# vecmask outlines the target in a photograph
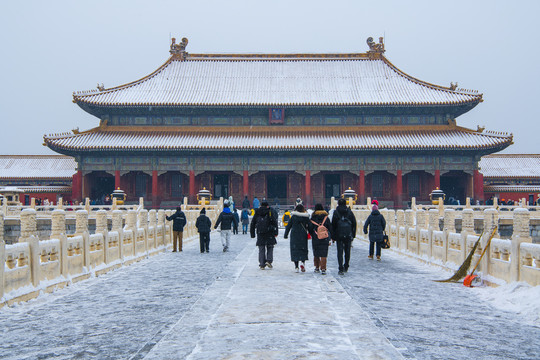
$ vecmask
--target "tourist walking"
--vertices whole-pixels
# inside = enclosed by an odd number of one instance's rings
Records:
[[[248,208],[244,208],[242,211],[241,216],[241,220],[243,232],[243,234],[247,234],[248,230],[249,220],[249,212]]]
[[[236,220],[229,207],[229,201],[225,200],[223,204],[224,208],[220,214],[213,229],[217,229],[219,225],[220,227],[221,236],[221,240],[223,247],[223,252],[228,251],[230,244],[230,240],[232,229],[236,221]]]
[[[183,229],[187,222],[185,214],[182,211],[180,207],[177,207],[175,213],[170,216],[166,216],[167,221],[173,221],[173,252],[179,251],[180,252],[182,251],[183,239]]]
[[[369,235],[368,235],[370,243],[369,248],[369,253],[368,258],[373,260],[374,250],[375,245],[376,247],[376,258],[379,262],[381,259],[381,247],[383,239],[383,233],[386,226],[386,222],[384,216],[380,213],[376,204],[372,205],[372,212],[368,217],[364,224],[363,230],[364,234],[368,234],[368,227],[369,229]]]
[[[210,234],[211,230],[211,220],[206,215],[206,211],[204,207],[200,212],[200,215],[197,219],[195,225],[199,233],[200,239],[200,253],[209,253]]]
[[[233,234],[238,234],[238,228],[240,220],[238,213],[236,208],[233,208],[233,215],[236,221],[233,227]]]
[[[291,217],[285,229],[284,239],[288,239],[289,232],[291,233],[290,246],[291,261],[294,261],[296,272],[299,272],[299,262],[300,264],[300,270],[305,273],[305,261],[308,260],[308,232],[310,232],[312,227],[309,219],[309,215],[302,204],[299,204],[291,214]]]
[[[350,259],[351,244],[356,235],[356,219],[353,213],[346,205],[346,201],[343,197],[338,200],[338,205],[333,213],[331,234],[332,240],[336,242],[337,244],[338,274],[341,275],[348,271]],[[345,256],[345,260],[344,262],[343,256]]]
[[[322,204],[315,204],[315,210],[311,216],[312,230],[311,234],[314,264],[315,269],[313,270],[317,273],[320,271],[322,275],[326,275],[326,269],[328,252],[328,248],[331,242],[330,237],[331,222],[326,211],[323,208]]]
[[[255,209],[259,208],[260,204],[260,202],[258,198],[256,197],[254,197],[253,204],[253,209]]]
[[[250,226],[250,232],[251,238],[257,237],[256,245],[259,249],[259,266],[262,271],[265,267],[272,268],[273,256],[273,250],[276,243],[276,237],[278,234],[278,226],[276,218],[272,212],[274,211],[268,206],[268,202],[263,201],[260,207],[256,210]]]
[[[248,196],[245,196],[243,201],[242,202],[242,208],[245,209],[249,209],[250,207],[250,200],[249,202]]]

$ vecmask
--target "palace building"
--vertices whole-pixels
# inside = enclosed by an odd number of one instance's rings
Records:
[[[144,78],[120,86],[74,93],[72,100],[84,110],[99,119],[99,126],[88,130],[44,136],[45,145],[59,153],[74,157],[78,165],[73,181],[73,199],[102,197],[118,186],[127,192],[129,202],[142,196],[155,207],[176,205],[185,195],[194,202],[196,193],[205,186],[216,198],[232,196],[238,204],[244,196],[266,198],[272,203],[292,204],[299,194],[309,206],[319,201],[325,204],[351,186],[363,202],[367,196],[376,197],[383,205],[400,208],[414,195],[420,202],[428,200],[430,192],[437,187],[442,188],[448,195],[464,201],[466,195],[483,201],[483,181],[477,165],[482,156],[500,151],[512,144],[512,135],[457,126],[456,119],[483,101],[480,92],[457,88],[453,83],[448,87],[431,84],[408,75],[392,64],[384,55],[384,42],[367,39],[368,50],[364,53],[292,54],[190,54],[186,49],[188,41],[184,38],[179,44],[172,38],[169,57],[162,66]]]

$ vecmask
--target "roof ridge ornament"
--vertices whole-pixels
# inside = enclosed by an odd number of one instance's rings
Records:
[[[385,52],[384,39],[383,37],[379,37],[379,43],[375,43],[373,39],[373,37],[368,37],[366,41],[366,42],[370,49],[367,53],[368,53],[370,59],[375,59],[380,58],[381,55]]]
[[[184,37],[181,41],[180,43],[176,44],[176,38],[171,38],[170,52],[172,56],[180,60],[185,60],[188,53],[185,50],[188,43],[188,39]]]

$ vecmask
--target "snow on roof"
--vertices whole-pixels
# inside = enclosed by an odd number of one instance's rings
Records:
[[[50,185],[48,186],[18,186],[16,187],[22,191],[20,192],[27,193],[71,193],[72,191],[72,187],[70,186],[58,186]],[[4,188],[0,188],[0,193],[3,189]]]
[[[479,163],[480,170],[484,177],[496,178],[523,177],[540,177],[540,154],[492,154],[494,155],[483,156]]]
[[[354,54],[268,54],[264,55],[250,54],[239,55],[209,54],[187,54],[186,59],[173,56],[163,65],[151,74],[141,79],[128,84],[108,89],[101,87],[97,90],[74,93],[74,101],[80,104],[90,104],[100,106],[263,106],[363,106],[394,105],[403,106],[478,103],[483,96],[474,91],[438,86],[413,78],[398,69],[381,55],[374,59],[364,53]]]
[[[417,129],[409,127],[404,130],[396,130],[400,127],[384,130],[364,130],[360,127],[354,127],[337,129],[325,128],[314,129],[310,128],[275,127],[245,128],[204,128],[167,130],[150,129],[120,130],[118,126],[112,130],[104,130],[97,128],[83,133],[45,137],[45,144],[55,150],[97,151],[102,150],[131,150],[135,151],[146,150],[159,151],[182,150],[212,150],[227,151],[250,150],[262,151],[281,150],[289,151],[298,149],[319,151],[330,150],[387,150],[478,149],[501,149],[511,144],[512,135],[486,132],[481,133],[457,127],[434,126]]]
[[[521,193],[526,192],[536,193],[540,193],[540,185],[484,185],[484,192],[490,193],[492,192],[496,193],[507,192],[517,192]]]
[[[71,179],[73,175],[76,171],[77,165],[74,158],[61,155],[0,155],[0,179],[26,178],[61,179]]]

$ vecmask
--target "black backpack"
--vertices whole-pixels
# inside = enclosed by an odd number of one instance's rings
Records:
[[[267,214],[259,218],[256,224],[257,235],[258,234],[266,234],[271,232],[272,231],[271,224],[271,212],[268,212]]]
[[[347,214],[343,215],[338,218],[337,225],[337,231],[338,239],[341,240],[348,240],[352,239],[352,223]]]

